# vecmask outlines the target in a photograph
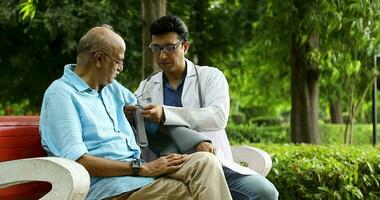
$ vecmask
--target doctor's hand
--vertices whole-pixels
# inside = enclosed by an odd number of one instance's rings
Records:
[[[215,154],[215,147],[209,142],[203,142],[199,143],[195,148],[196,153],[197,152],[201,151],[208,152]]]
[[[162,105],[152,104],[149,105],[144,107],[141,113],[145,119],[158,123],[163,122],[165,121],[165,117],[163,107]]]

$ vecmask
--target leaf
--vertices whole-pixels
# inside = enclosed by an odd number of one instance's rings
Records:
[[[372,164],[367,161],[366,163],[367,167],[369,170],[372,175],[374,172],[373,166],[371,165]]]
[[[20,4],[21,9],[20,10],[19,14],[23,14],[22,16],[22,20],[24,20],[28,18],[28,16],[31,21],[34,18],[36,10],[36,5],[34,5],[38,3],[38,0],[35,0],[35,4],[33,1],[34,0],[28,0]]]

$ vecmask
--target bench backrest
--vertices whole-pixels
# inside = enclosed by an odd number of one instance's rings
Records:
[[[39,116],[0,116],[0,162],[18,159],[27,158],[40,157],[47,156],[41,145],[39,130]],[[0,189],[0,199],[16,200],[17,199],[38,199],[48,192],[51,188],[50,183],[40,182],[31,182],[28,183],[17,185]]]

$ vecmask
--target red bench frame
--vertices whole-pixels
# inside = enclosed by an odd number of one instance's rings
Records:
[[[28,158],[40,157],[47,156],[41,145],[41,141],[39,131],[39,116],[2,116],[0,119],[0,162],[19,159]],[[38,199],[51,190],[51,183],[41,182],[30,182],[3,188],[0,188],[0,199],[15,200],[26,200]]]

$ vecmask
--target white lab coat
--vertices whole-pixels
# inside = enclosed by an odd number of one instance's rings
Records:
[[[185,80],[181,99],[183,107],[163,106],[165,117],[164,125],[179,125],[186,126],[206,136],[211,140],[213,145],[216,149],[216,156],[221,160],[222,164],[230,168],[243,174],[255,174],[253,171],[233,163],[233,160],[230,145],[225,130],[228,118],[230,101],[227,81],[223,73],[217,68],[206,66],[199,66],[195,65],[190,61],[186,59],[187,67],[187,74]],[[141,82],[139,87],[135,93],[139,104],[144,106],[150,104],[159,104],[163,105],[163,83],[162,72],[159,72]],[[205,107],[201,109],[198,92],[198,83],[201,82],[201,93]],[[198,77],[195,67],[198,69]]]

